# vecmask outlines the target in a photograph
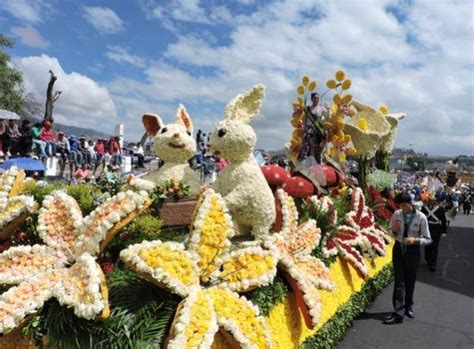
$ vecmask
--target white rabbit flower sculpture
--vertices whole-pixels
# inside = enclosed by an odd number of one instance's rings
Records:
[[[195,142],[192,136],[193,128],[192,121],[184,106],[180,105],[177,111],[177,122],[165,125],[159,116],[154,114],[148,113],[144,114],[142,119],[145,128],[149,135],[154,137],[154,152],[160,159],[164,161],[164,165],[159,169],[149,174],[143,178],[152,181],[157,185],[161,185],[172,180],[178,181],[190,187],[189,192],[190,196],[197,196],[200,191],[201,184],[197,173],[190,168],[188,161],[196,154],[196,147]]]
[[[256,142],[256,136],[254,131],[248,123],[260,112],[264,96],[265,88],[260,84],[255,86],[247,92],[237,96],[225,107],[224,120],[218,122],[210,135],[210,149],[215,154],[229,160],[230,164],[220,172],[214,185],[215,190],[222,195],[229,210],[241,235],[251,233],[254,237],[259,238],[269,233],[271,227],[275,219],[275,199],[253,155],[253,149]]]

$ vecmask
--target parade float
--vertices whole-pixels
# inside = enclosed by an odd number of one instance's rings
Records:
[[[82,184],[77,186],[25,183],[22,172],[12,168],[0,178],[2,207],[13,207],[0,216],[3,235],[0,246],[0,348],[148,348],[331,348],[342,337],[354,318],[362,312],[391,278],[390,260],[392,241],[385,227],[396,206],[389,194],[387,175],[361,176],[363,184],[349,177],[344,165],[349,158],[366,160],[379,152],[388,153],[394,137],[394,124],[382,118],[384,113],[374,117],[349,95],[351,82],[341,70],[326,84],[333,93],[332,104],[321,112],[308,102],[318,84],[305,76],[297,90],[298,94],[291,123],[295,130],[287,147],[290,170],[278,166],[258,167],[251,153],[257,138],[249,122],[260,113],[265,89],[261,84],[233,99],[226,107],[223,120],[217,123],[210,137],[211,150],[231,161],[212,187],[195,188],[195,179],[185,166],[186,137],[193,127],[184,107],[179,107],[177,124],[165,126],[157,115],[146,114],[144,121],[147,131],[158,140],[159,151],[167,154],[178,176],[164,179],[156,173],[147,179],[131,178],[112,186]],[[193,209],[174,222],[173,207],[183,201]],[[314,127],[319,128],[317,142],[304,134],[314,134]],[[19,195],[23,206],[15,204]]]

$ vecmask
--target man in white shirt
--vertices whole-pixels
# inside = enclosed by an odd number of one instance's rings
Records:
[[[421,212],[415,209],[412,204],[412,199],[409,193],[403,192],[396,197],[396,202],[402,207],[393,214],[390,222],[389,231],[395,236],[396,240],[393,250],[392,258],[395,280],[393,294],[393,302],[394,312],[384,320],[384,324],[392,324],[403,323],[404,314],[411,318],[414,318],[413,305],[413,297],[416,279],[420,258],[420,247],[428,245],[432,242],[426,216]]]

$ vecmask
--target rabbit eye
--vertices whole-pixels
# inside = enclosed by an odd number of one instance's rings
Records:
[[[189,131],[187,131],[187,134],[191,136],[191,132]]]
[[[218,137],[223,137],[226,133],[226,129],[220,129],[218,132]]]
[[[165,126],[161,131],[162,134],[167,132],[168,130]]]

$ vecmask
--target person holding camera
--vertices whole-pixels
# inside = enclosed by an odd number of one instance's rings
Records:
[[[402,323],[405,315],[410,318],[414,318],[413,305],[413,298],[416,279],[420,258],[421,246],[427,246],[432,242],[426,216],[412,205],[412,199],[409,193],[403,192],[396,196],[396,202],[400,205],[400,209],[394,212],[391,219],[389,230],[395,237],[396,241],[393,249],[392,260],[395,280],[392,300],[393,304],[394,312],[384,320],[384,324],[388,325]]]

